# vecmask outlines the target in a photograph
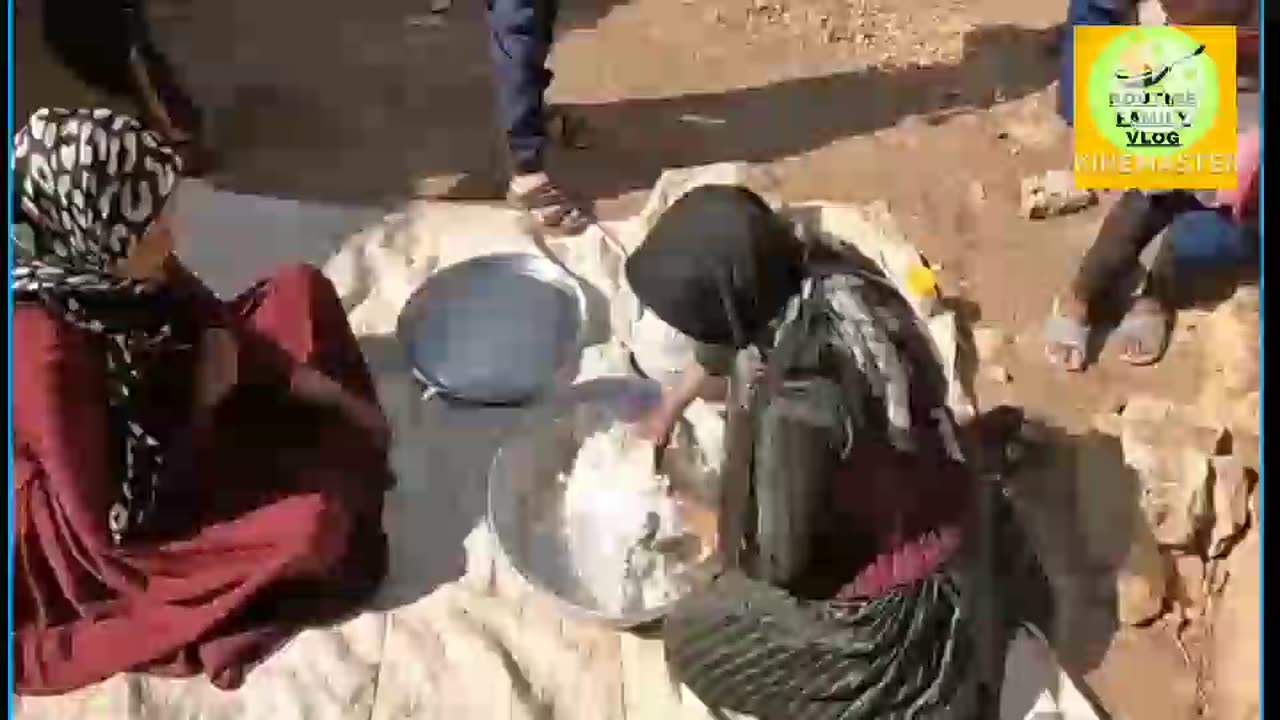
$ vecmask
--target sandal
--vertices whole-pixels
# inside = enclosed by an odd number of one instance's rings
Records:
[[[1065,316],[1060,312],[1058,301],[1055,300],[1053,314],[1046,322],[1044,332],[1046,356],[1051,364],[1059,365],[1069,372],[1082,372],[1087,364],[1088,343],[1091,330],[1087,323]]]
[[[559,236],[580,234],[595,223],[595,219],[559,189],[552,181],[547,180],[522,193],[509,192],[507,199],[509,204],[527,214],[543,231]]]
[[[1145,366],[1154,364],[1162,357],[1168,346],[1170,335],[1171,316],[1157,302],[1148,298],[1139,298],[1114,331],[1114,336],[1122,342],[1122,359],[1134,366]]]

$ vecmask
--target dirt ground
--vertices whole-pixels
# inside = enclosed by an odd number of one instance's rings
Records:
[[[574,190],[597,201],[606,217],[635,210],[662,168],[734,160],[754,162],[758,187],[788,200],[887,201],[911,239],[940,267],[946,292],[963,301],[968,318],[1000,328],[1011,337],[1001,380],[979,377],[982,405],[1018,404],[1071,440],[1088,433],[1090,417],[1138,391],[1188,401],[1198,392],[1197,333],[1183,321],[1167,359],[1154,369],[1131,369],[1114,359],[1114,347],[1084,376],[1067,376],[1045,366],[1040,334],[1043,321],[1101,220],[1101,210],[1043,222],[1019,218],[1019,184],[1023,175],[1068,165],[1070,139],[1053,112],[1056,60],[1051,56],[1052,32],[1066,10],[1062,1],[1041,0],[564,0],[554,59],[553,101],[570,106],[590,127],[590,148],[559,153],[555,166]],[[431,16],[427,0],[271,0],[153,0],[151,11],[160,41],[208,108],[225,167],[214,180],[226,189],[306,199],[391,205],[415,195],[483,197],[501,184],[481,3],[460,2],[444,16]],[[1195,678],[1167,627],[1116,630],[1101,602],[1078,596],[1070,611],[1075,623],[1058,637],[1060,651],[1114,718],[1171,720],[1195,716]],[[20,120],[36,104],[77,104],[91,97],[46,56],[39,42],[39,0],[18,0],[16,113]],[[1069,502],[1045,527],[1066,555],[1077,541]],[[1032,493],[1050,499],[1072,479],[1062,474],[1043,477]]]

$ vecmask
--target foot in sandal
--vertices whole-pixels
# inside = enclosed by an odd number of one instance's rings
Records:
[[[1051,363],[1058,365],[1070,372],[1080,372],[1085,369],[1087,362],[1087,352],[1090,332],[1087,303],[1072,297],[1061,303],[1055,301],[1053,314],[1047,321],[1045,327],[1046,356]]]
[[[1168,345],[1172,320],[1171,312],[1155,297],[1145,296],[1137,299],[1132,307],[1116,328],[1114,338],[1121,343],[1121,358],[1134,366],[1144,366],[1154,364],[1162,357]]]
[[[515,175],[509,186],[507,199],[512,206],[523,211],[544,231],[554,235],[576,235],[586,230],[594,221],[591,215],[580,205],[563,192],[544,172]]]

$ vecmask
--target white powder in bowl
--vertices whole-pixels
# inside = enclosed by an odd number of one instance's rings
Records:
[[[653,445],[636,436],[633,427],[619,421],[601,426],[591,422],[578,424],[595,426],[584,437],[570,471],[559,476],[563,491],[561,507],[563,538],[580,594],[600,611],[614,616],[651,609],[672,602],[688,590],[684,576],[701,554],[699,541],[682,522],[679,503],[670,493],[670,480],[655,470]]]

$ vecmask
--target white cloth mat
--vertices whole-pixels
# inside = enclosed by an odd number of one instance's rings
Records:
[[[394,720],[413,718],[449,720],[710,720],[706,708],[669,678],[660,643],[567,619],[550,601],[533,593],[497,560],[484,525],[486,471],[492,455],[521,412],[516,410],[462,410],[423,400],[391,335],[399,308],[415,287],[435,270],[475,255],[514,250],[537,252],[518,215],[501,208],[418,201],[393,214],[223,193],[193,181],[182,192],[178,214],[185,258],[216,290],[229,295],[284,261],[321,264],[338,288],[376,376],[379,392],[397,437],[392,458],[399,482],[387,502],[385,521],[392,547],[390,575],[372,608],[339,625],[306,631],[252,672],[241,690],[222,693],[200,678],[176,681],[128,674],[59,698],[19,698],[17,717],[26,720],[181,720]],[[1007,666],[1008,686],[1001,716],[1005,720],[1060,717],[1066,720],[1096,720],[1096,716],[1055,662],[1045,642],[1026,633],[1013,644]],[[786,210],[832,237],[853,243],[888,267],[916,256],[883,209],[812,204]],[[599,344],[629,329],[606,299],[619,293],[621,258],[596,230],[552,248],[570,269],[591,282],[591,341]],[[740,165],[718,165],[664,173],[643,213],[609,228],[623,247],[634,247],[655,215],[688,187],[709,182],[737,182],[744,176]],[[942,358],[954,367],[954,319],[943,314],[929,323]],[[584,377],[618,362],[622,348],[610,341],[591,349],[583,361]],[[963,413],[969,403],[957,389],[953,404]]]

